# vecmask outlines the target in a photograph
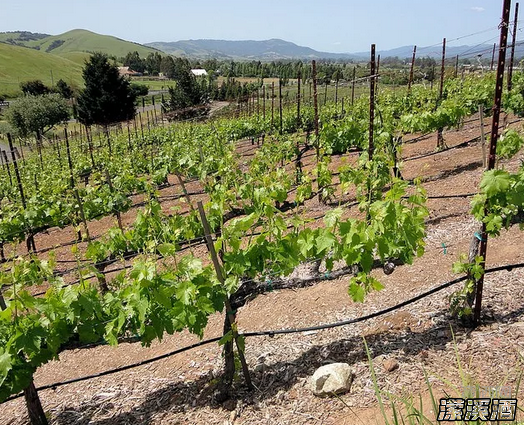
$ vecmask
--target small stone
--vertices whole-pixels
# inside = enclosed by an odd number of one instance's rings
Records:
[[[310,382],[310,386],[313,393],[318,396],[327,396],[344,393],[349,391],[352,383],[352,372],[348,363],[333,363],[321,367],[317,369],[311,378]]]
[[[392,372],[397,369],[399,368],[399,364],[397,360],[392,358],[384,361],[383,365],[385,370],[388,372]]]

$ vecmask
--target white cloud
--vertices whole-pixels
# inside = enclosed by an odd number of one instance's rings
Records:
[[[485,8],[477,6],[473,7],[471,7],[471,10],[477,12],[484,12],[485,10]]]
[[[339,41],[332,43],[335,45],[339,45],[343,44]]]

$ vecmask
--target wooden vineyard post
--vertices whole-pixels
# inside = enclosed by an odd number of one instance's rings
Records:
[[[83,223],[86,234],[87,240],[90,240],[90,237],[87,223],[84,212],[83,206],[78,190],[75,185],[74,176],[73,166],[70,151],[69,139],[68,138],[67,129],[65,129],[65,138],[67,155],[70,172],[70,185],[71,189],[74,193],[75,197],[77,201],[79,213],[81,219]],[[82,238],[80,231],[78,231],[78,237],[81,242]]]
[[[355,88],[356,80],[355,82],[356,76],[356,67],[354,67],[353,70],[352,84],[351,95],[351,103],[352,107],[354,104],[355,92]]]
[[[519,5],[518,1],[515,5],[515,12],[513,30],[512,37],[512,41],[508,74],[507,88],[508,92],[512,90],[512,80],[513,68],[517,35],[518,17]]]
[[[118,226],[122,233],[124,233],[121,216],[120,211],[118,211],[119,210],[115,208],[115,216],[117,219]],[[111,177],[109,172],[106,168],[105,173],[107,182],[112,193],[114,190]]]
[[[153,120],[156,126],[158,126],[158,122],[156,110],[155,99],[154,94],[152,97],[152,104],[153,106],[152,115],[154,115],[154,119]]]
[[[133,152],[132,151],[131,134],[129,121],[127,121],[127,130],[128,142],[128,146],[129,152]]]
[[[91,127],[85,126],[86,139],[87,141],[88,147],[90,154],[91,162],[94,169],[96,166],[93,154],[93,143],[92,138]]]
[[[20,138],[19,143],[20,148],[20,152],[22,159],[23,164],[25,161],[24,152],[22,144],[22,140]]]
[[[416,51],[417,47],[418,46],[414,45],[413,49],[411,65],[410,69],[410,73],[408,83],[408,93],[412,92],[411,91],[411,87],[413,83],[414,74],[414,70],[416,57]]]
[[[279,78],[279,134],[282,135],[283,133],[283,114],[282,95],[282,80],[283,79]]]
[[[162,92],[161,97],[160,111],[161,119],[161,124],[163,127],[164,123],[164,107],[165,101],[163,93]]]
[[[456,58],[455,65],[454,78],[456,79],[458,75],[458,68],[459,60],[459,56],[457,53]]]
[[[494,66],[495,53],[496,49],[496,43],[494,43],[493,46],[492,54],[492,58],[490,67],[490,71],[492,71]]]
[[[497,67],[495,96],[493,109],[491,135],[489,149],[488,170],[494,169],[496,160],[496,152],[498,136],[500,113],[502,100],[504,71],[510,10],[511,0],[504,0],[502,19],[500,30],[499,54]],[[480,320],[484,277],[484,273],[476,283],[475,288],[474,325],[478,325]],[[485,271],[487,246],[488,237],[486,223],[482,223],[482,229],[479,256],[483,259],[481,265]]]
[[[239,336],[236,321],[236,313],[232,308],[229,298],[226,298],[225,302],[226,314],[226,321],[229,325],[236,345],[246,384],[249,390],[253,390],[253,385],[251,379],[249,369],[245,360],[243,344],[239,340]],[[225,286],[225,278],[224,273],[217,256],[211,235],[211,230],[205,214],[202,202],[198,200],[198,208],[204,230],[205,239],[219,282]],[[233,379],[235,369],[232,344],[231,340],[229,347],[225,348],[226,360],[226,381],[229,387]],[[229,371],[228,368],[228,361],[229,363]]]
[[[487,166],[486,143],[484,128],[484,120],[483,122],[484,114],[484,109],[483,104],[479,104],[479,119],[480,123],[481,141],[482,150],[483,158],[483,168],[486,168]]]
[[[31,379],[30,383],[23,391],[29,418],[30,424],[33,425],[48,425],[47,418],[44,411],[33,380]],[[4,299],[1,293],[0,295],[0,311],[4,311],[7,307]],[[22,355],[20,355],[21,359],[25,362],[25,360]]]
[[[327,77],[326,76],[324,83],[325,83],[324,100],[323,104],[320,106],[325,106],[327,103],[327,99],[328,85],[329,85]]]
[[[10,182],[11,187],[13,184],[10,168],[9,162],[7,156],[6,151],[2,150],[2,154],[5,165],[7,169],[8,175]]]
[[[266,88],[264,84],[262,87],[263,105],[263,119],[265,122],[266,114]]]
[[[380,60],[380,55],[378,55],[377,57],[376,68],[376,72],[375,70],[376,77],[374,78],[375,84],[375,98],[378,94],[378,82],[379,78]]]
[[[301,96],[301,73],[300,71],[298,72],[297,85],[297,129],[301,124],[300,110]]]
[[[16,157],[14,151],[11,135],[9,132],[7,135],[9,147],[11,154],[12,162],[15,173],[16,178],[23,209],[26,210],[27,206],[22,184],[19,171]],[[34,238],[34,234],[30,233],[27,238],[26,243],[28,252],[36,251],[36,248]]]
[[[369,133],[368,155],[368,159],[370,162],[373,158],[374,148],[374,140],[373,142],[374,134],[374,114],[375,110],[374,106],[375,102],[375,44],[371,44],[371,50],[370,73],[371,73],[370,80],[370,110]]]
[[[314,116],[315,140],[316,158],[318,163],[320,159],[319,138],[319,124],[318,103],[317,82],[316,77],[317,79],[316,68],[316,61],[312,59],[312,72],[313,94]]]
[[[335,81],[335,108],[338,112],[338,92],[339,80],[338,75],[337,73],[337,77]]]
[[[257,87],[256,96],[256,107],[257,121],[260,117],[260,92],[258,88]]]
[[[441,67],[440,80],[439,95],[437,105],[442,101],[443,93],[444,80],[445,68],[445,61],[446,41],[446,37],[443,40],[442,54]],[[443,127],[437,129],[437,150],[441,150],[445,148],[445,144],[443,136]]]
[[[275,96],[274,91],[274,82],[273,80],[271,87],[271,100],[272,98],[271,105],[271,127],[273,130],[274,126],[274,100]]]
[[[175,173],[180,184],[185,198],[189,206],[191,211],[194,211],[194,208],[190,197],[184,182],[179,172],[177,172]]]
[[[104,125],[104,131],[106,136],[108,147],[109,154],[111,157],[112,153],[112,148],[110,136],[110,131],[108,126],[106,125]]]

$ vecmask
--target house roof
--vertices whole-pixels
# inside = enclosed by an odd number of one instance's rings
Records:
[[[208,74],[206,70],[204,69],[191,69],[192,74],[196,76],[207,76]]]

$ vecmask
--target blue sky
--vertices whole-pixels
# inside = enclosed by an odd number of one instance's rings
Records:
[[[24,30],[56,34],[77,28],[82,28],[142,43],[157,41],[174,41],[182,39],[214,38],[231,40],[280,38],[319,50],[331,52],[352,52],[368,50],[371,43],[376,43],[378,51],[406,45],[429,46],[440,42],[446,36],[451,45],[490,43],[498,41],[497,27],[501,18],[502,0],[376,0],[372,1],[336,0],[233,0],[229,1],[187,0],[0,0],[0,31]],[[486,32],[457,40],[453,39],[481,31]],[[513,20],[513,3],[511,15]]]

